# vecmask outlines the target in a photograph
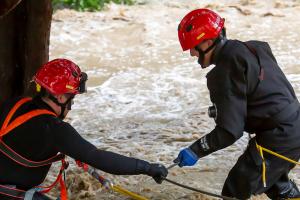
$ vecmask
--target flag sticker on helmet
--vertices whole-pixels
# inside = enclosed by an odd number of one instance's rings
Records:
[[[74,88],[74,87],[70,85],[66,85],[66,88],[69,89],[73,90]]]
[[[197,35],[197,40],[199,40],[206,34],[204,32],[202,33],[198,36]]]

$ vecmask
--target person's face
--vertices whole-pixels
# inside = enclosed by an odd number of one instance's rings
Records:
[[[65,108],[63,116],[66,117],[68,113],[71,109],[72,104],[73,106],[74,101],[75,100],[73,100],[75,96],[71,94],[62,94],[64,95],[59,95],[58,100],[61,103],[66,103],[68,100],[69,102],[66,106],[66,110]]]
[[[198,63],[202,66],[200,67],[205,68],[209,66],[210,64],[211,57],[212,53],[213,50],[211,50],[205,54],[199,54],[199,51],[195,49],[197,47],[190,49],[190,55],[193,57],[197,57],[198,59]],[[211,40],[206,40],[197,45],[198,50],[199,49],[203,52],[210,47],[213,43],[213,41]]]

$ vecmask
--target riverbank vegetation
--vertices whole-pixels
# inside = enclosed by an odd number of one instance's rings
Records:
[[[135,0],[54,0],[52,1],[53,7],[54,9],[67,8],[74,9],[78,11],[98,11],[103,9],[105,5],[112,2],[118,4],[133,5],[135,2]]]

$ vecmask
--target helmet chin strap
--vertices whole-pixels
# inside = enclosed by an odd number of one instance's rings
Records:
[[[205,54],[206,54],[218,44],[221,40],[221,39],[219,36],[213,43],[213,44],[204,51],[197,46],[195,48],[196,52],[197,50],[199,54],[198,61],[198,62],[202,67],[204,63]]]
[[[64,119],[65,118],[64,113],[67,107],[68,110],[71,110],[71,105],[72,105],[71,101],[73,98],[74,97],[70,97],[65,103],[62,103],[58,102],[57,98],[53,97],[55,96],[50,95],[49,98],[56,104],[61,107],[61,112],[59,116],[60,119]]]

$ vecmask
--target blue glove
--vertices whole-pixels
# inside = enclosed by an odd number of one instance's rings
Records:
[[[182,150],[181,149],[180,153],[179,153],[177,158],[172,162],[177,163],[178,163],[179,168],[180,167],[187,166],[191,166],[195,165],[199,158],[198,157],[190,148],[186,148]]]

